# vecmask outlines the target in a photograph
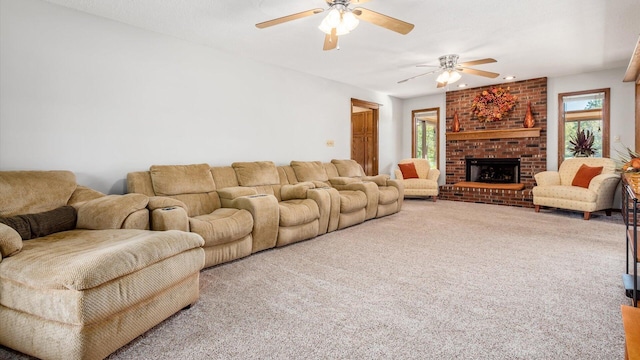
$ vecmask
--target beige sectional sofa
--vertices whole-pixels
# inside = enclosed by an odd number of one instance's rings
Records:
[[[101,359],[181,309],[195,302],[199,295],[199,271],[203,268],[242,258],[256,252],[301,241],[399,211],[402,204],[402,188],[384,176],[370,178],[359,175],[340,176],[338,166],[328,162],[293,162],[289,165],[277,166],[271,161],[235,162],[229,166],[191,165],[154,165],[147,171],[130,172],[127,176],[128,195],[105,195],[77,184],[73,173],[66,171],[30,171],[0,172],[0,285],[0,345],[44,359]]]
[[[181,309],[194,303],[199,298],[199,272],[204,264],[203,240],[199,235],[175,230],[160,232],[149,231],[148,197],[140,194],[106,195],[76,184],[75,175],[67,171],[0,171],[0,305],[0,345],[43,359],[99,359],[103,358]]]
[[[385,175],[367,177],[363,175],[361,166],[350,160],[333,160],[337,164],[312,161],[306,162],[292,161],[290,165],[277,166],[271,161],[236,162],[228,166],[210,166],[206,164],[150,166],[150,170],[130,173],[127,177],[128,191],[150,196],[151,224],[153,230],[177,229],[196,232],[204,237],[207,256],[206,267],[237,259],[259,251],[312,238],[322,234],[358,224],[370,219],[401,211],[403,186]],[[242,231],[234,217],[242,216]],[[340,177],[339,166],[348,175]],[[227,214],[226,219],[222,215],[214,216],[217,212]],[[217,227],[224,227],[227,231],[216,231]],[[225,221],[235,224],[226,226]]]

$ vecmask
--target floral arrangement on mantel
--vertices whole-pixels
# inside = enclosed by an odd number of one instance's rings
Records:
[[[516,104],[517,96],[510,94],[508,87],[506,90],[501,87],[492,87],[491,89],[485,90],[474,98],[471,109],[473,114],[482,122],[489,122],[502,120],[505,116]]]

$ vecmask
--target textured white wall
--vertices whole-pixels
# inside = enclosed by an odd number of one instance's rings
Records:
[[[203,162],[215,165],[227,165],[234,161],[272,160],[278,164],[286,164],[291,160],[322,160],[350,157],[350,99],[355,98],[382,104],[380,112],[380,173],[388,173],[399,156],[398,145],[401,129],[398,113],[401,102],[386,95],[268,65],[233,57],[202,46],[64,8],[37,0],[1,0],[0,5],[0,169],[63,169],[75,171],[79,183],[107,193],[123,193],[127,172],[147,169],[151,164],[182,164]],[[335,147],[326,147],[326,140],[334,140]]]

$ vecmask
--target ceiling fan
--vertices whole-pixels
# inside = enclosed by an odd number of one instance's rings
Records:
[[[456,53],[439,57],[440,65],[416,65],[419,67],[428,67],[437,66],[439,69],[428,72],[399,81],[398,83],[403,83],[416,78],[419,77],[436,73],[441,72],[437,78],[437,87],[440,88],[457,81],[461,78],[460,73],[482,76],[492,78],[496,78],[500,74],[471,68],[468,67],[471,66],[489,63],[493,63],[497,62],[495,59],[489,58],[482,59],[460,63],[457,62],[459,57]]]
[[[347,34],[357,26],[360,19],[404,35],[410,32],[414,27],[414,25],[374,11],[359,7],[352,9],[348,5],[365,3],[371,0],[325,0],[329,6],[329,12],[318,28],[326,34],[324,42],[323,50],[331,50],[337,48],[338,42],[338,36]],[[257,28],[261,29],[320,13],[326,10],[321,8],[317,8],[289,15],[256,24]]]

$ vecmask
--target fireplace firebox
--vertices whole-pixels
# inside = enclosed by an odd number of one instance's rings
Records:
[[[466,158],[466,181],[471,182],[496,183],[520,183],[520,158]]]

